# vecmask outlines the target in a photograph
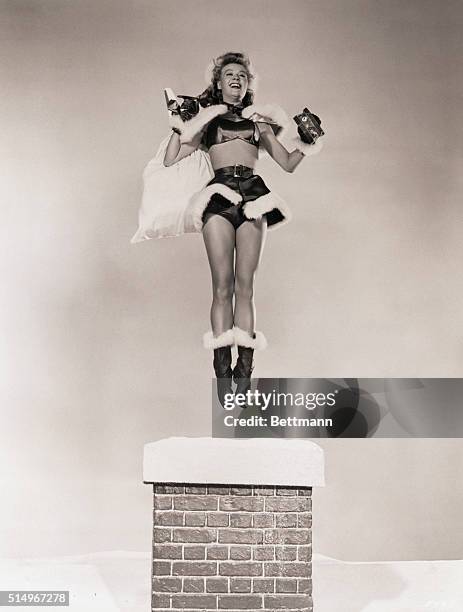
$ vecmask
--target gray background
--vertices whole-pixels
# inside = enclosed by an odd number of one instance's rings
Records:
[[[259,101],[280,103],[291,115],[307,104],[322,116],[327,135],[323,154],[305,161],[295,175],[286,175],[268,159],[261,162],[267,183],[290,201],[295,218],[290,226],[269,235],[257,285],[259,324],[271,347],[257,358],[258,376],[457,377],[462,375],[461,179],[456,172],[461,153],[461,33],[463,6],[461,2],[415,1],[211,2],[4,0],[0,4],[2,221],[2,341],[0,459],[3,502],[0,508],[0,553],[5,556],[39,556],[114,549],[147,550],[150,544],[151,490],[141,485],[142,444],[168,435],[207,435],[210,425],[210,354],[201,348],[201,334],[207,329],[211,282],[200,236],[130,245],[141,194],[141,172],[167,128],[161,89],[167,85],[180,93],[199,93],[205,86],[203,72],[211,58],[230,48],[248,51],[260,76]],[[458,485],[463,463],[461,440],[373,440],[365,441],[326,441],[329,486],[315,495],[316,551],[343,559],[461,558],[463,491]]]

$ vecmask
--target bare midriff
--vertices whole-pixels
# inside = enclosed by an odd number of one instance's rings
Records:
[[[240,138],[236,138],[219,144],[214,145],[209,148],[209,152],[213,169],[217,170],[220,168],[237,165],[247,166],[253,169],[258,157],[258,150],[256,146]]]

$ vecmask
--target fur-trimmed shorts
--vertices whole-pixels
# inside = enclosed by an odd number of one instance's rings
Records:
[[[215,175],[206,188],[211,195],[206,204],[201,219],[203,226],[214,215],[220,215],[231,223],[236,230],[242,223],[266,216],[268,227],[276,226],[289,220],[289,212],[280,197],[271,193],[260,176],[254,174],[253,169],[245,166],[235,165],[216,170]],[[234,192],[228,197],[228,188]],[[242,200],[236,203],[237,196]],[[216,191],[214,186],[219,187]]]

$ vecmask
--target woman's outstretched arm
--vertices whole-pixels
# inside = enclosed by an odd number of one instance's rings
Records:
[[[163,162],[166,167],[171,166],[192,153],[197,149],[201,141],[202,135],[202,131],[198,134],[189,142],[181,142],[181,135],[173,131],[167,146]]]
[[[276,162],[287,172],[292,173],[300,163],[305,156],[303,152],[296,148],[294,151],[290,152],[286,149],[276,137],[272,129],[268,124],[259,122],[258,127],[261,141],[265,149]]]

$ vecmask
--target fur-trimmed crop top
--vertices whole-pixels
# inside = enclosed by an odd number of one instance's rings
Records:
[[[202,143],[208,150],[211,146],[238,139],[247,142],[259,148],[259,131],[257,126],[251,119],[244,119],[237,121],[227,118],[226,116],[220,115],[211,121],[207,127],[203,136]]]

